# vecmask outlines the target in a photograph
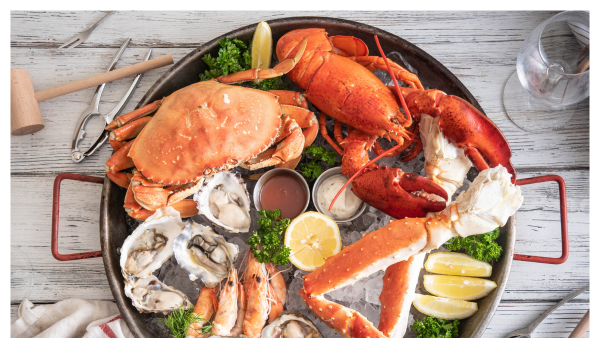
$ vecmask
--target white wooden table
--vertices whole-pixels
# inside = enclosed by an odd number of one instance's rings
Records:
[[[25,68],[30,71],[35,90],[39,90],[103,72],[124,39],[131,36],[131,43],[119,62],[118,67],[139,62],[151,47],[156,55],[172,53],[176,62],[200,45],[226,32],[259,21],[294,16],[330,16],[357,21],[383,29],[402,37],[422,48],[451,70],[476,97],[488,115],[501,129],[512,147],[514,164],[520,178],[549,174],[560,174],[566,181],[568,197],[570,255],[567,263],[557,266],[514,261],[505,293],[485,337],[503,337],[512,330],[526,326],[544,311],[573,290],[589,284],[589,100],[579,104],[573,117],[565,129],[555,133],[533,134],[522,131],[509,120],[502,105],[502,92],[505,83],[514,70],[518,51],[527,34],[554,12],[276,12],[156,12],[116,12],[101,25],[84,44],[66,53],[59,52],[56,48],[69,38],[88,27],[102,16],[102,12],[11,12],[11,68]],[[95,89],[88,89],[39,103],[47,127],[34,135],[11,137],[11,244],[25,254],[32,263],[33,288],[18,282],[12,283],[11,320],[15,321],[17,308],[24,294],[34,303],[47,304],[74,297],[89,299],[112,300],[101,258],[61,263],[51,256],[50,243],[53,180],[61,171],[103,176],[104,163],[111,153],[108,143],[90,158],[79,164],[72,163],[70,156],[70,142],[77,117],[88,106]],[[560,253],[560,234],[558,190],[554,183],[523,188],[525,201],[518,213],[516,253],[559,257]],[[98,221],[101,185],[64,181],[62,190],[60,244],[62,254],[100,249]],[[589,306],[589,291],[553,313],[538,329],[540,337],[567,337]],[[116,104],[131,82],[131,78],[107,84],[99,110],[108,111]],[[166,68],[146,72],[125,111],[131,110]],[[27,266],[13,258],[15,272],[28,271]]]

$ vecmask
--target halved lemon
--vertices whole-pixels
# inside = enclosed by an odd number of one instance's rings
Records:
[[[430,254],[425,264],[425,268],[427,272],[449,275],[463,276],[480,277],[487,277],[491,276],[492,266],[489,264],[471,257],[465,254],[452,252],[439,252],[437,253]]]
[[[257,68],[262,69],[266,69],[270,67],[272,48],[272,35],[270,27],[267,23],[263,21],[258,24],[253,35],[251,55],[252,53],[252,60],[251,65],[252,69]]]
[[[462,319],[472,316],[478,309],[477,303],[461,300],[438,297],[427,295],[415,294],[415,298],[413,304],[421,313],[438,318],[447,320]]]
[[[295,266],[304,271],[312,271],[325,262],[325,258],[332,256],[339,252],[342,246],[340,233],[336,222],[327,216],[317,212],[305,212],[293,220],[287,228],[285,233],[284,244],[291,249],[290,260]]]
[[[438,275],[424,275],[424,286],[427,291],[436,296],[464,300],[474,300],[482,298],[486,296],[494,290],[498,286],[494,281],[479,278]]]

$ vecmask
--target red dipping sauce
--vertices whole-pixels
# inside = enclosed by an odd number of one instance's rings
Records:
[[[302,213],[306,204],[308,196],[301,182],[295,177],[286,174],[282,174],[273,177],[264,183],[260,192],[259,199],[261,209],[266,210],[281,209],[283,217],[293,219]]]

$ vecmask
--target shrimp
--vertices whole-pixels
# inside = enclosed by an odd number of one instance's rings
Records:
[[[235,326],[238,310],[237,302],[238,296],[238,277],[237,270],[232,267],[225,285],[221,291],[219,298],[218,308],[213,323],[212,334],[219,336],[229,336],[231,329]]]
[[[259,263],[259,268],[248,287],[248,302],[246,312],[244,317],[243,332],[249,338],[259,338],[268,317],[270,304],[268,300],[269,284],[266,275],[266,270],[263,263]]]
[[[243,332],[243,327],[245,315],[247,304],[247,300],[242,283],[238,282],[238,298],[237,302],[238,308],[238,313],[236,323],[231,332],[231,336],[240,336]]]
[[[190,337],[209,337],[211,334],[203,334],[200,330],[204,324],[210,320],[218,305],[216,293],[214,288],[208,288],[203,286],[201,290],[193,312],[200,320],[197,322],[192,324],[188,329],[187,336]]]
[[[271,285],[272,285],[273,289],[279,300],[283,304],[285,304],[286,298],[286,292],[287,290],[286,283],[281,272],[277,268],[275,264],[269,262],[265,264],[268,273],[270,278],[269,279]]]
[[[247,296],[249,293],[249,288],[252,283],[254,277],[257,273],[261,265],[258,261],[254,256],[251,250],[248,250],[246,261],[246,267],[243,276],[243,284],[244,290]]]
[[[267,283],[268,291],[268,300],[270,304],[269,317],[269,323],[278,318],[279,316],[283,311],[283,304],[277,296],[271,283]]]

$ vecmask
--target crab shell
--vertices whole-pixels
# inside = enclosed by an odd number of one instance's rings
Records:
[[[153,119],[148,123],[135,140],[128,154],[132,159],[136,167],[147,179],[167,185],[180,184],[192,182],[218,171],[228,170],[258,155],[272,145],[279,131],[281,124],[281,113],[277,96],[268,92],[235,86],[224,85],[213,81],[206,81],[190,85],[177,91],[165,98]]]

